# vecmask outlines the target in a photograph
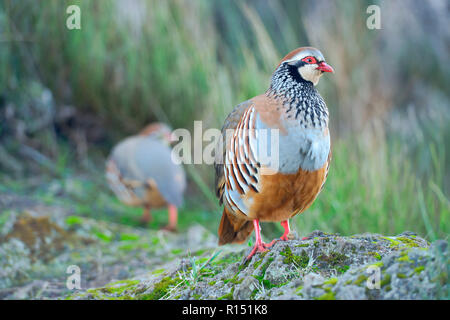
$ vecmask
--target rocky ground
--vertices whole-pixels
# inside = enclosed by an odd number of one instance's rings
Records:
[[[409,231],[396,236],[369,234],[342,236],[315,231],[301,240],[294,233],[291,241],[276,243],[269,251],[256,255],[248,262],[244,258],[251,248],[246,245],[217,247],[217,237],[199,225],[193,225],[185,232],[175,234],[162,231],[135,228],[73,215],[65,208],[45,205],[15,196],[1,196],[0,203],[4,209],[10,207],[15,210],[4,210],[0,219],[0,299],[446,299],[450,297],[448,279],[449,254],[447,241],[439,240],[431,244]],[[70,266],[78,266],[80,271],[81,289],[68,290],[66,283],[71,274],[67,273]]]

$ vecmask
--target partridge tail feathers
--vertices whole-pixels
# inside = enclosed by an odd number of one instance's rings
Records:
[[[252,232],[254,228],[252,222],[244,219],[241,219],[231,214],[225,206],[223,212],[221,221],[218,232],[219,238],[219,245],[223,245],[229,243],[241,243],[245,241]]]

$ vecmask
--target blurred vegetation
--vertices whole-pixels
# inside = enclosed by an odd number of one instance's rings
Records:
[[[367,231],[391,234],[412,230],[431,239],[448,237],[450,174],[449,50],[448,1],[375,1],[381,8],[382,30],[368,30],[366,8],[374,1],[227,1],[223,0],[117,1],[1,0],[0,6],[0,192],[19,191],[29,194],[30,185],[18,186],[16,182],[37,176],[40,182],[30,191],[38,198],[52,193],[42,176],[48,175],[63,185],[72,179],[81,183],[84,195],[69,198],[77,213],[126,222],[127,212],[137,215],[139,209],[122,206],[109,192],[103,180],[103,160],[114,143],[153,120],[165,121],[174,128],[182,127],[192,129],[194,120],[203,120],[203,128],[220,128],[225,117],[235,105],[265,91],[269,84],[270,76],[282,56],[299,46],[310,45],[318,47],[337,72],[322,79],[318,87],[330,110],[333,147],[333,160],[326,187],[310,210],[295,219],[296,229],[301,234],[317,229],[348,234]],[[197,219],[211,229],[216,229],[220,220],[219,209],[213,199],[213,168],[206,165],[187,166],[191,180],[185,207],[179,215],[183,225]],[[66,25],[66,7],[77,3],[81,9],[81,30],[67,30]],[[107,206],[114,206],[117,217],[107,210],[98,216]],[[88,180],[78,179],[79,172],[90,175]],[[266,226],[269,233],[280,232],[272,227]],[[60,196],[53,196],[50,201],[59,201]]]

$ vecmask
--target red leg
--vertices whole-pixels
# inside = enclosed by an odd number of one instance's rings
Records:
[[[285,220],[280,223],[283,227],[284,228],[284,232],[282,236],[279,239],[275,239],[271,241],[268,245],[268,246],[272,246],[275,242],[282,240],[283,241],[289,241],[288,236],[290,232],[289,220]]]
[[[177,210],[176,206],[169,204],[168,209],[168,211],[169,221],[167,226],[162,229],[166,230],[171,231],[176,231],[177,229],[177,223],[178,217]]]
[[[247,257],[247,260],[251,259],[252,257],[255,253],[267,251],[268,245],[262,242],[261,234],[260,231],[259,220],[255,219],[257,220],[253,220],[254,227],[255,233],[255,244],[251,252]]]
[[[284,232],[280,239],[284,241],[286,241],[288,240],[288,236],[290,232],[289,220],[284,220],[286,221],[282,221],[281,224],[283,226],[284,230]]]

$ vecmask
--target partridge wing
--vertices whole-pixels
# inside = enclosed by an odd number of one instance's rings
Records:
[[[223,195],[225,183],[224,170],[224,164],[226,156],[226,151],[230,144],[231,137],[230,133],[227,137],[227,131],[230,132],[234,132],[240,121],[242,116],[246,110],[252,102],[248,100],[236,106],[233,110],[228,116],[225,120],[224,124],[221,131],[222,135],[222,140],[217,143],[216,152],[214,165],[216,174],[215,177],[216,195],[219,199],[221,205],[223,202]]]

